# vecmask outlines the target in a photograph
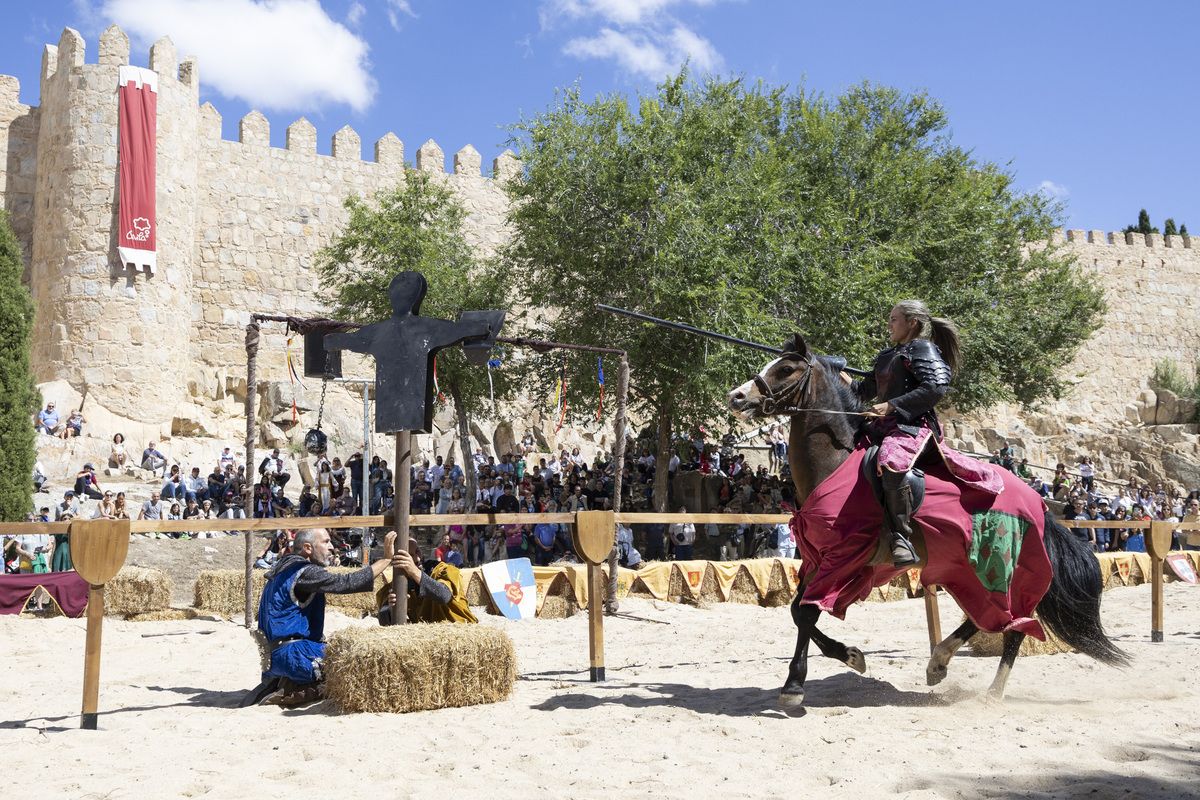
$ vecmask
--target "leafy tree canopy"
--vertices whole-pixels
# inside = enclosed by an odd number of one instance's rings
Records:
[[[1102,292],[1076,270],[1066,249],[1043,244],[1062,218],[1061,205],[1014,189],[1012,174],[952,143],[944,110],[930,97],[864,83],[835,98],[712,76],[693,82],[685,71],[635,101],[616,93],[585,101],[578,86],[563,91],[547,109],[512,126],[524,167],[523,179],[510,181],[512,241],[504,254],[525,303],[544,310],[533,322],[542,335],[583,343],[622,347],[630,352],[633,403],[644,413],[691,425],[721,414],[723,394],[762,365],[763,355],[611,316],[595,308],[597,301],[772,344],[799,328],[821,352],[842,354],[863,367],[886,342],[885,320],[892,303],[910,297],[925,299],[935,315],[956,319],[964,337],[965,362],[955,382],[954,405],[965,411],[1002,400],[1033,402],[1065,391],[1058,372],[1099,324],[1104,308]],[[570,370],[577,393],[595,386],[593,364]]]

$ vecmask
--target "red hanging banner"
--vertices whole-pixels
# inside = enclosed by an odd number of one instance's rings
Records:
[[[119,214],[118,254],[122,266],[134,271],[146,270],[152,275],[156,268],[156,145],[157,123],[157,74],[151,70],[122,65],[119,69],[119,178],[118,182]]]

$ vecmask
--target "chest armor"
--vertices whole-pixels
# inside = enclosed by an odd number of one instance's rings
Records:
[[[878,355],[874,367],[874,372],[877,388],[877,397],[880,402],[891,401],[915,389],[918,385],[918,381],[906,363],[902,347],[889,348]]]

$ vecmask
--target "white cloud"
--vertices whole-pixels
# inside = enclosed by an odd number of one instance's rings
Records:
[[[1049,180],[1044,180],[1039,184],[1037,188],[1039,192],[1043,193],[1055,198],[1067,197],[1070,194],[1069,189],[1064,185],[1055,183]]]
[[[399,14],[402,13],[414,19],[418,16],[412,9],[407,0],[387,0],[387,5],[386,14],[393,29],[397,31],[401,30]]]
[[[570,19],[583,19],[597,17],[607,23],[625,26],[651,23],[661,19],[667,9],[673,6],[685,5],[708,6],[713,5],[721,0],[549,0],[543,5],[542,20],[551,20],[555,17],[566,17]]]
[[[361,2],[353,2],[347,14],[346,20],[348,25],[357,26],[367,11],[365,7]]]
[[[721,57],[708,41],[686,28],[680,26],[665,34],[649,31],[635,31],[630,33],[604,28],[595,36],[577,38],[567,42],[563,53],[581,58],[615,59],[621,69],[654,80],[660,80],[678,69],[683,62],[690,58],[693,65],[701,71],[710,71],[719,66]]]
[[[614,60],[622,70],[657,81],[678,69],[687,59],[699,71],[716,71],[724,60],[711,42],[670,14],[671,7],[710,6],[726,0],[544,0],[540,13],[543,29],[551,29],[561,25],[577,28],[600,24],[600,30],[573,37],[563,47],[563,53],[579,58]]]
[[[181,54],[197,54],[201,83],[226,96],[240,99],[257,108],[268,110],[307,110],[341,102],[360,112],[368,107],[374,98],[377,84],[370,73],[367,42],[328,16],[317,0],[105,0],[101,12],[108,19],[116,21],[134,40],[146,45],[168,34]],[[350,17],[354,19],[358,9],[351,7]]]

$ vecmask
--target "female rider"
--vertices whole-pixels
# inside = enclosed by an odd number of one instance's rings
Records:
[[[889,544],[895,569],[907,568],[920,561],[910,542],[912,534],[912,495],[904,475],[919,463],[940,460],[957,480],[997,495],[1003,487],[1002,478],[987,467],[945,446],[934,408],[947,392],[951,378],[960,361],[960,345],[956,327],[949,319],[933,318],[922,301],[904,299],[891,310],[887,324],[891,346],[876,357],[872,376],[852,383],[853,390],[865,401],[879,400],[864,414],[871,419],[867,435],[879,448],[877,464],[884,488],[885,509],[883,535]]]

